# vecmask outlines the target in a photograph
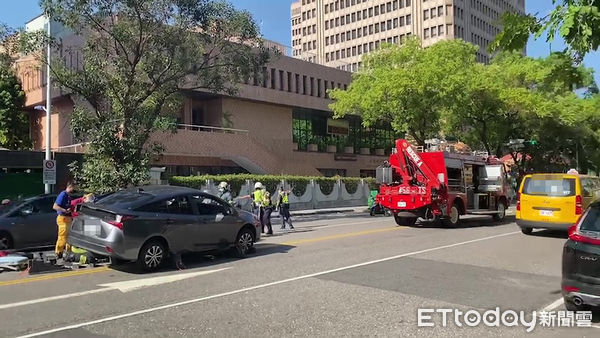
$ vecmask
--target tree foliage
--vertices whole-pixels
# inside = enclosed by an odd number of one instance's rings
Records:
[[[25,98],[25,94],[22,88],[21,83],[14,71],[10,52],[11,50],[9,41],[14,32],[6,25],[0,24],[0,147],[11,149],[28,149],[31,145],[29,134],[29,120],[24,110]]]
[[[418,144],[423,145],[426,139],[438,135],[440,128],[440,115],[461,89],[462,70],[470,67],[474,64],[476,47],[460,40],[446,41],[423,49],[419,40],[414,38],[408,40],[403,46],[385,45],[379,50],[363,57],[363,68],[354,74],[352,82],[346,91],[339,89],[331,90],[330,97],[336,101],[330,105],[336,117],[341,117],[347,114],[358,114],[362,116],[364,125],[369,126],[381,119],[389,121],[397,132],[409,134]]]
[[[71,126],[76,139],[90,143],[89,152],[77,175],[90,190],[101,191],[142,183],[147,177],[147,170],[153,156],[161,151],[160,143],[150,141],[152,133],[158,130],[175,130],[175,117],[180,112],[182,91],[202,90],[232,94],[236,91],[235,84],[249,77],[268,60],[269,54],[263,47],[258,28],[248,12],[235,10],[229,3],[218,1],[196,0],[42,0],[42,7],[51,18],[85,39],[85,44],[78,49],[84,57],[76,68],[68,64],[66,56],[51,64],[54,81],[72,92],[76,106],[72,115]],[[23,39],[34,40],[31,34]]]
[[[532,168],[543,171],[561,170],[574,165],[578,153],[581,170],[600,169],[600,157],[593,150],[599,147],[600,99],[593,78],[593,71],[575,63],[566,53],[555,53],[545,58],[529,58],[518,52],[506,52],[498,54],[489,65],[474,62],[477,48],[464,42],[443,41],[424,49],[414,40],[400,47],[388,46],[365,58],[364,67],[354,75],[354,80],[347,90],[333,90],[330,95],[335,101],[331,106],[337,116],[352,113],[361,115],[367,125],[379,120],[390,121],[398,131],[406,132],[422,145],[425,137],[443,137],[462,140],[476,150],[482,150],[499,157],[510,152],[519,169]],[[537,140],[533,143],[525,143],[521,149],[506,147],[510,139]],[[585,95],[578,95],[574,91],[588,89]]]
[[[550,14],[542,17],[534,15],[522,15],[511,13],[505,14],[503,18],[504,29],[496,38],[490,47],[493,49],[516,50],[524,48],[531,34],[538,38],[547,32],[547,41],[552,41],[557,35],[563,38],[567,44],[570,52],[579,62],[588,52],[597,50],[600,44],[600,0],[552,0],[556,7]]]

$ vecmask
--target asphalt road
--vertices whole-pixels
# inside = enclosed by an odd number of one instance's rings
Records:
[[[530,317],[532,311],[547,309],[563,310],[560,300],[560,259],[566,235],[543,231],[525,237],[511,219],[501,224],[484,217],[470,219],[457,229],[433,227],[397,227],[392,218],[356,215],[314,216],[296,219],[296,231],[280,232],[259,242],[254,256],[240,260],[223,255],[212,258],[199,255],[183,257],[188,269],[181,271],[170,269],[151,275],[135,274],[130,266],[99,268],[29,277],[11,273],[0,274],[0,337],[32,335],[58,337],[209,336],[213,337],[254,336],[392,336],[460,337],[481,336],[516,337],[597,337],[600,333],[600,325],[595,318],[592,328],[536,327],[530,334],[523,325],[512,327],[458,326],[450,319],[444,328],[440,313],[433,317],[434,327],[418,327],[418,308],[486,311],[492,309],[523,311]]]

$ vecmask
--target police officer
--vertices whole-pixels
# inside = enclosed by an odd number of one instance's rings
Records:
[[[266,190],[263,194],[263,210],[264,210],[262,218],[262,223],[263,227],[262,230],[264,234],[264,229],[266,226],[267,230],[267,235],[272,235],[273,233],[271,222],[271,216],[273,209],[273,205],[271,199],[270,193]]]
[[[264,210],[263,206],[264,200],[264,193],[263,191],[264,187],[261,182],[256,182],[254,187],[255,189],[252,195],[253,201],[253,207],[254,213],[259,219],[261,223],[262,229],[263,234],[264,232],[264,224],[263,220]]]
[[[286,221],[289,225],[289,229],[294,229],[292,224],[291,217],[289,209],[289,195],[290,191],[285,191],[282,185],[279,189],[277,207],[278,207],[282,223],[281,230],[285,229],[286,225]]]
[[[229,185],[228,183],[223,181],[224,182],[220,182],[219,187],[218,197],[220,198],[231,205],[233,204],[233,200]]]

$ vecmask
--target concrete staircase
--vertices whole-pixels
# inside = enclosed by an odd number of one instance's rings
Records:
[[[157,133],[152,139],[161,143],[165,147],[164,155],[216,157],[231,160],[251,173],[260,174],[282,174],[321,175],[316,169],[308,163],[295,163],[292,167],[289,162],[274,153],[245,133],[234,133],[214,132],[180,129],[176,134],[164,133]]]

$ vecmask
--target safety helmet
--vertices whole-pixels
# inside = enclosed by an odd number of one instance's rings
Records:
[[[228,187],[228,183],[224,181],[220,182],[220,183],[218,187],[220,188],[218,189],[227,189]]]
[[[255,189],[262,189],[264,188],[262,183],[260,182],[256,182],[254,186]]]

